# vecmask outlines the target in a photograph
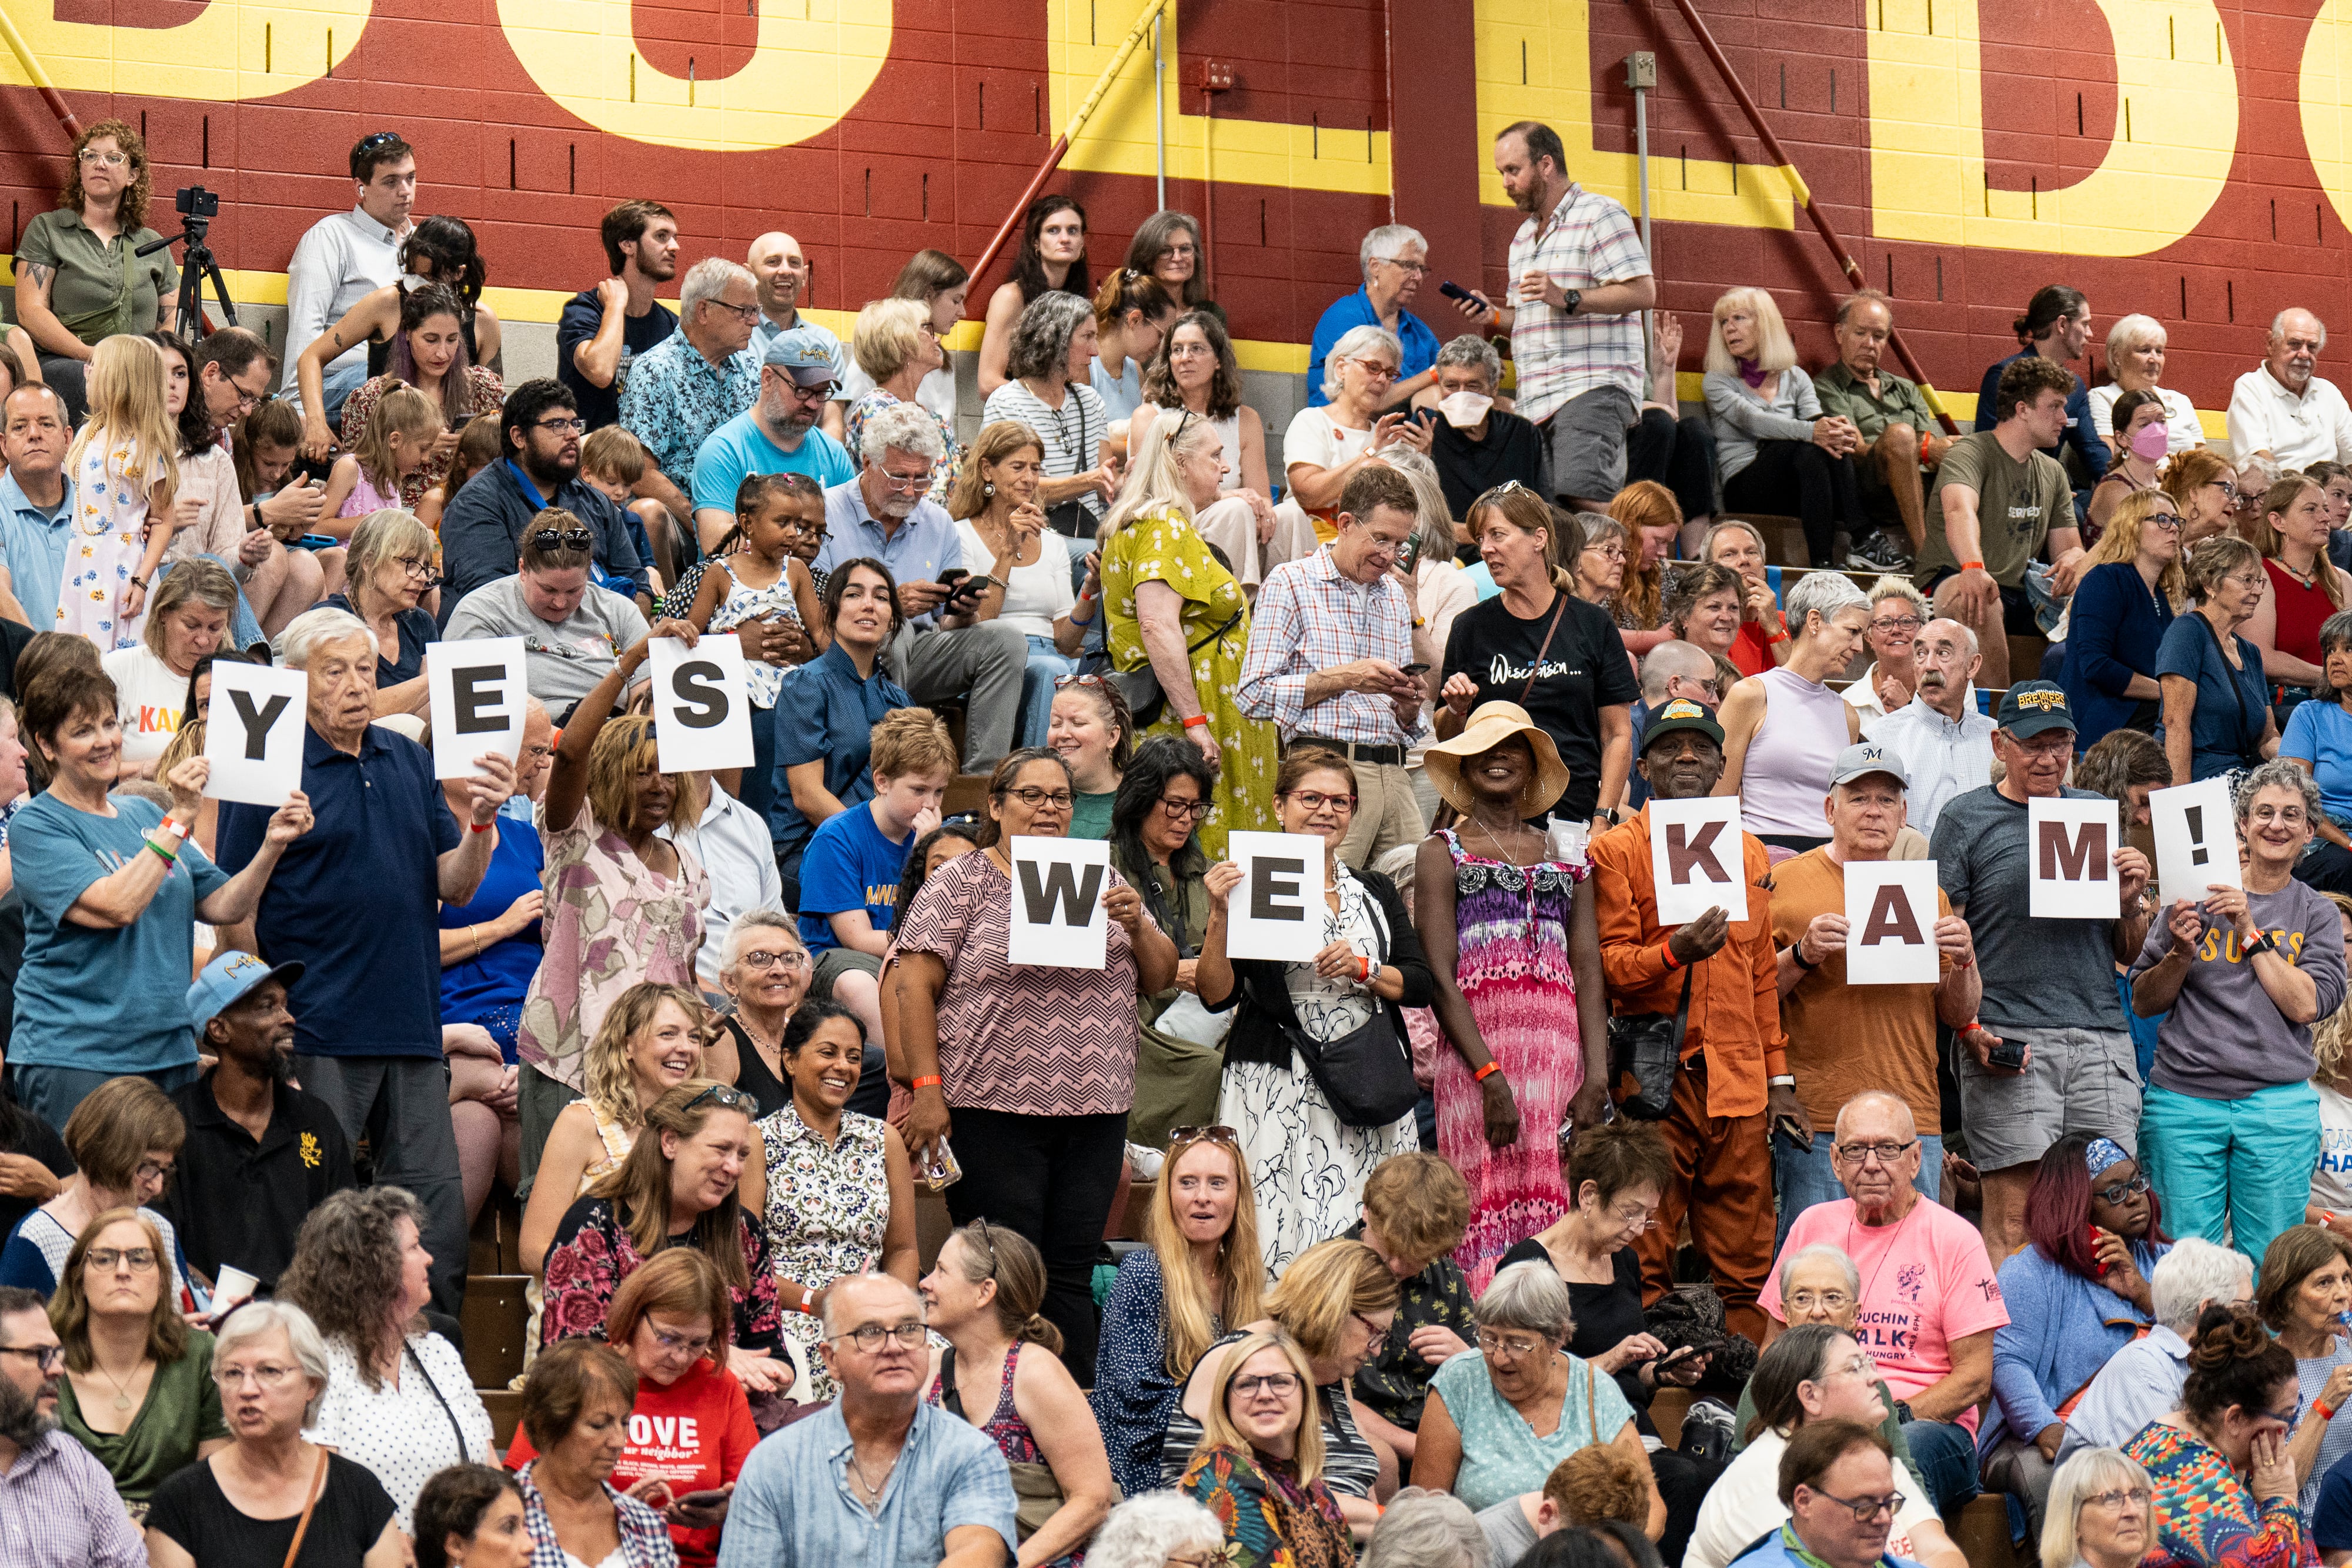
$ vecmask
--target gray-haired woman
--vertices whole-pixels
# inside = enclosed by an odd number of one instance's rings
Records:
[[[199,662],[210,655],[236,652],[228,632],[237,601],[236,585],[226,569],[201,557],[167,573],[157,586],[139,645],[113,650],[101,657],[101,668],[117,687],[125,778],[152,778],[182,719],[188,684]]]
[[[1089,538],[1119,481],[1118,465],[1099,453],[1109,425],[1102,400],[1087,382],[1098,344],[1092,306],[1085,298],[1058,291],[1041,294],[1023,310],[1013,331],[1005,366],[1010,379],[987,397],[982,423],[1011,420],[1026,425],[1040,437],[1044,468],[1035,497],[1052,528],[1067,537]]]
[[[302,1563],[400,1568],[408,1552],[391,1495],[367,1467],[302,1437],[329,1385],[329,1354],[312,1319],[300,1308],[280,1301],[256,1301],[236,1308],[216,1328],[211,1365],[232,1439],[228,1447],[172,1476],[156,1490],[147,1517],[146,1543],[152,1568],[220,1568],[289,1561],[299,1529]]]
[[[2226,1210],[2237,1249],[2258,1259],[2280,1232],[2303,1222],[2307,1181],[2279,1176],[2314,1169],[2320,1151],[2320,1122],[2310,1026],[2335,1012],[2346,995],[2345,947],[2335,905],[2292,875],[2322,806],[2317,782],[2289,762],[2272,760],[2248,772],[2234,796],[2236,824],[2244,845],[2243,887],[2213,887],[2200,904],[2179,899],[2151,927],[2129,974],[2133,1010],[2142,1018],[2165,1014],[2143,1103],[2140,1149],[2173,1233],[2221,1241]]]
[[[1570,1454],[1595,1443],[1613,1443],[1646,1478],[1651,1467],[1631,1408],[1613,1379],[1564,1349],[1573,1329],[1568,1286],[1548,1263],[1525,1262],[1501,1270],[1475,1306],[1478,1349],[1452,1356],[1436,1370],[1418,1432],[1412,1475],[1416,1484],[1451,1492],[1476,1511],[1540,1488],[1555,1465]],[[1665,1509],[1652,1482],[1648,1529],[1654,1539],[1665,1528]]]
[[[722,1033],[705,1048],[705,1073],[718,1081],[731,1082],[755,1101],[760,1117],[771,1114],[791,1102],[781,1046],[785,1029],[806,995],[813,974],[813,959],[798,932],[795,917],[761,908],[737,916],[723,939],[719,983],[733,1004],[733,1013],[721,1019]],[[731,1073],[721,1055],[731,1048],[735,1063]],[[861,1103],[852,1108],[878,1114],[869,1104]]]
[[[1381,414],[1400,373],[1404,351],[1396,335],[1376,325],[1352,327],[1335,343],[1321,369],[1328,404],[1300,410],[1285,431],[1283,453],[1291,501],[1319,524],[1318,536],[1328,538],[1345,486],[1354,472],[1389,445],[1401,444],[1426,455],[1431,440],[1428,425],[1405,410]],[[1311,553],[1311,546],[1291,551],[1293,555]]]
[[[1868,601],[1861,589],[1842,573],[1814,572],[1798,582],[1787,596],[1784,616],[1794,643],[1786,664],[1741,680],[1727,695],[1718,716],[1724,729],[1725,770],[1715,793],[1740,798],[1744,828],[1772,848],[1774,863],[1827,841],[1822,802],[1829,793],[1832,767],[1840,751],[1861,737],[1861,715],[1825,682],[1842,674],[1863,643],[1869,617]]]
[[[1392,1496],[1361,1558],[1362,1568],[1478,1568],[1488,1560],[1488,1539],[1473,1512],[1458,1499],[1441,1491],[1412,1485]]]
[[[435,593],[438,544],[436,535],[411,511],[387,507],[369,514],[354,528],[345,556],[345,589],[321,602],[353,612],[375,634],[378,646],[375,712],[379,716],[398,713],[425,714],[426,694],[424,664],[428,646],[440,639],[438,628],[427,598]]]
[[[1213,1513],[1180,1491],[1171,1489],[1139,1493],[1114,1508],[1087,1547],[1087,1562],[1095,1568],[1221,1568],[1225,1560],[1223,1526]]]

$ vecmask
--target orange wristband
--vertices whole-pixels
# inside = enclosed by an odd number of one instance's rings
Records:
[[[1669,972],[1684,967],[1672,952],[1670,939],[1661,943],[1662,953]]]
[[[1499,1061],[1491,1061],[1473,1073],[1475,1082],[1482,1082],[1488,1077],[1501,1071]]]
[[[1979,559],[1959,562],[1959,570],[1984,570],[1984,562]]]
[[[910,1090],[919,1090],[929,1087],[940,1087],[943,1082],[940,1075],[934,1074],[917,1077],[910,1081]]]

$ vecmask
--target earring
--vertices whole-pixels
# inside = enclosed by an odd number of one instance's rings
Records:
[[[982,489],[983,499],[992,499],[996,492],[996,488],[992,481],[984,481]]]

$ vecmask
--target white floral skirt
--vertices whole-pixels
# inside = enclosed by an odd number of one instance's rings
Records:
[[[1227,1064],[1220,1101],[1220,1122],[1235,1129],[1256,1199],[1260,1247],[1270,1275],[1278,1275],[1297,1254],[1318,1242],[1339,1236],[1359,1220],[1362,1189],[1370,1172],[1388,1157],[1421,1147],[1412,1113],[1381,1127],[1357,1127],[1341,1123],[1304,1066],[1293,1070],[1244,1061]]]

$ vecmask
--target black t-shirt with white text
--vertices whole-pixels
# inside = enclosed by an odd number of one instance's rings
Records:
[[[1638,684],[1619,632],[1605,611],[1570,595],[1539,670],[1535,664],[1558,604],[1529,620],[1511,614],[1499,594],[1459,613],[1454,623],[1444,659],[1444,678],[1466,673],[1480,687],[1471,707],[1496,699],[1517,703],[1550,736],[1571,778],[1554,811],[1566,820],[1588,821],[1597,806],[1601,758],[1599,708],[1630,705],[1638,697]]]

